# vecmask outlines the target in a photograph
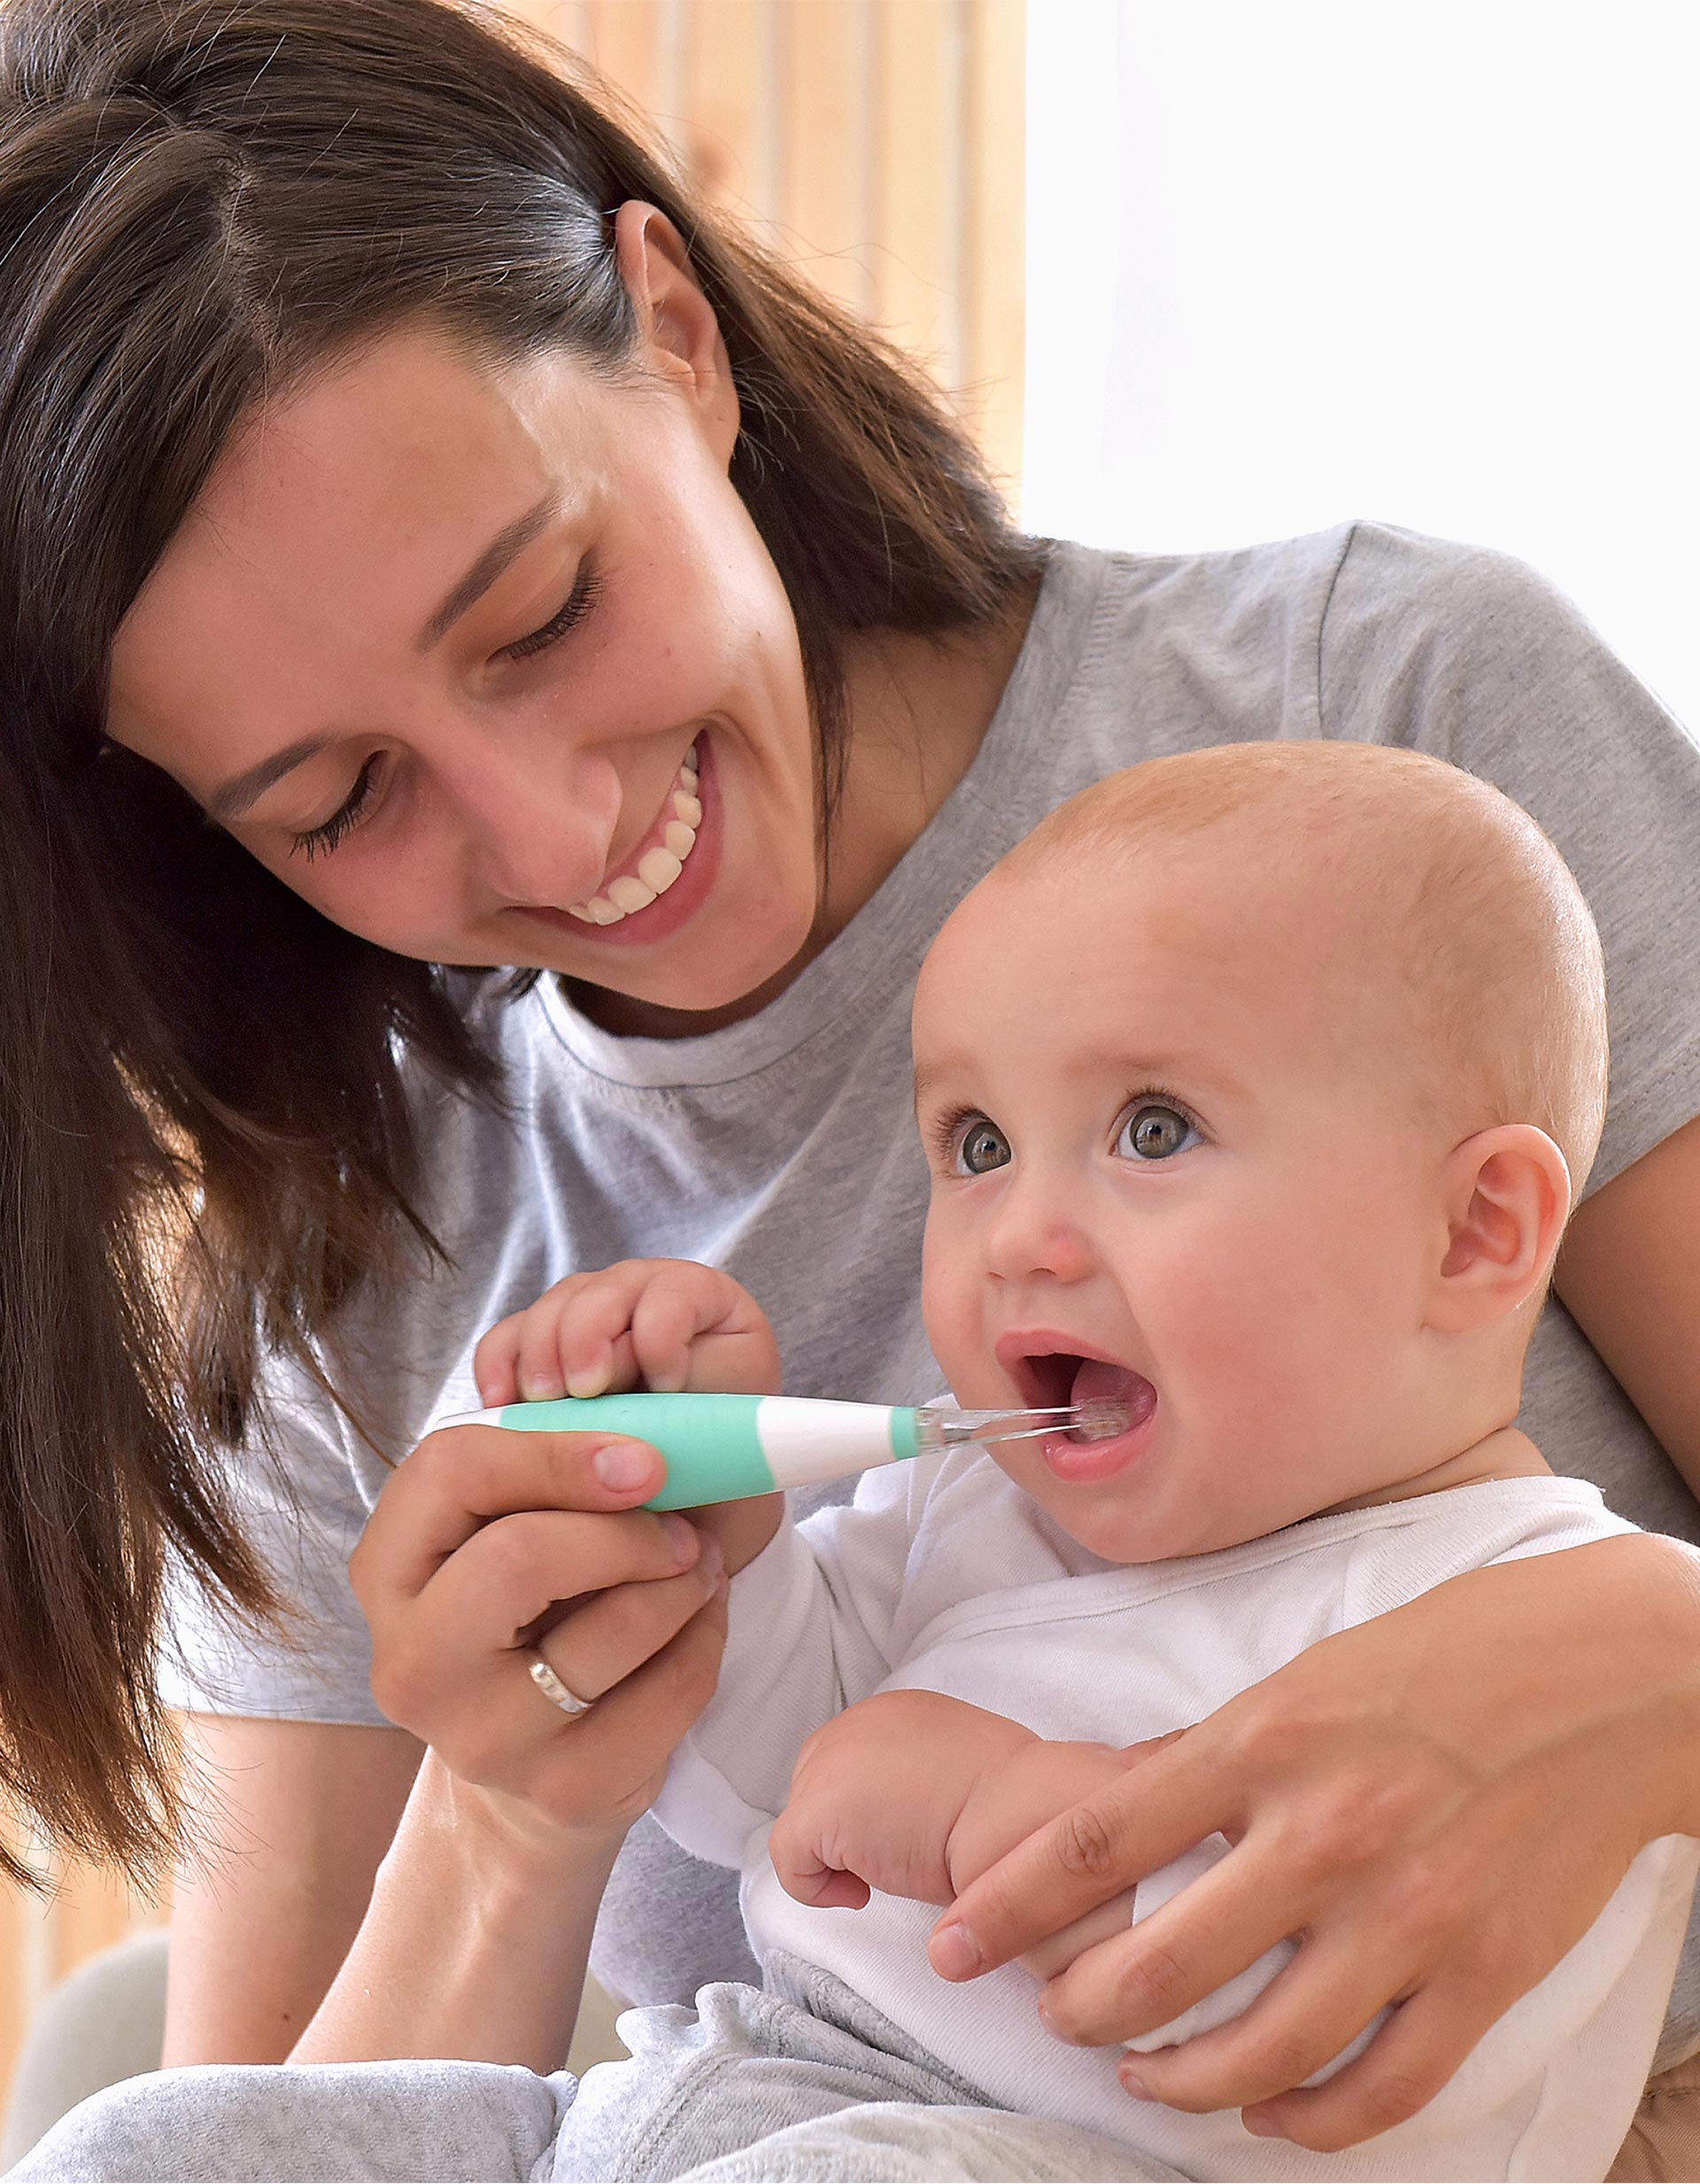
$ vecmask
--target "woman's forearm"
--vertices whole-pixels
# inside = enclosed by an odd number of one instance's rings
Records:
[[[598,1907],[620,1844],[620,1833],[561,1837],[559,1849],[521,1852],[434,1755],[428,1753],[389,1853],[380,1865],[368,1910],[344,1964],[289,2059],[293,2064],[421,2057],[497,2061],[550,2072],[562,2066],[571,2041]]]
[[[1455,1579],[1385,1619],[1386,1633],[1404,1649],[1391,1706],[1433,1727],[1464,1753],[1498,1748],[1507,1763],[1547,1750],[1564,1766],[1565,1749],[1603,1787],[1615,1809],[1640,1821],[1632,1848],[1665,1832],[1700,1835],[1700,1551],[1658,1535],[1633,1534],[1487,1568]],[[1421,1651],[1411,1655],[1400,1625],[1426,1625]]]

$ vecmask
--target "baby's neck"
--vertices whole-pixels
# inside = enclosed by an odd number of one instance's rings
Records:
[[[1321,1515],[1381,1505],[1484,1481],[1528,1476],[1550,1476],[1550,1469],[1531,1440],[1513,1426],[1497,1430],[1465,1449],[1408,1478],[1333,1504]]]

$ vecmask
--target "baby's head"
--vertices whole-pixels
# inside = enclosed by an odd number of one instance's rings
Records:
[[[1107,1393],[1130,1401],[1133,1427],[1111,1441],[1006,1444],[1005,1468],[1079,1540],[1111,1561],[1158,1559],[1232,1545],[1342,1503],[1408,1491],[1516,1417],[1524,1354],[1568,1211],[1596,1150],[1607,1086],[1603,975],[1597,933],[1576,882],[1536,823],[1496,790],[1434,759],[1375,745],[1275,742],[1228,745],[1148,762],[1073,798],[1001,862],[949,918],[923,967],[915,1011],[917,1110],[933,1173],[924,1278],[928,1331],[959,1401],[975,1408],[1058,1403]]]

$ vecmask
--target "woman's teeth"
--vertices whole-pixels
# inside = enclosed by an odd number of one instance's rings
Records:
[[[649,906],[676,882],[694,846],[702,815],[696,752],[693,745],[680,768],[671,795],[671,813],[660,844],[650,848],[638,861],[636,871],[614,880],[604,892],[583,903],[568,905],[568,914],[584,922],[607,927]]]

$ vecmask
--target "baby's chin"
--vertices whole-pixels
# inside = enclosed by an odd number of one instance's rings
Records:
[[[1031,1451],[996,1455],[1001,1469],[1070,1539],[1108,1564],[1129,1566],[1177,1560],[1217,1552],[1264,1537],[1318,1511],[1310,1508],[1273,1511],[1234,1508],[1192,1483],[1180,1492],[1168,1491],[1150,1472],[1088,1484],[1062,1481]]]

